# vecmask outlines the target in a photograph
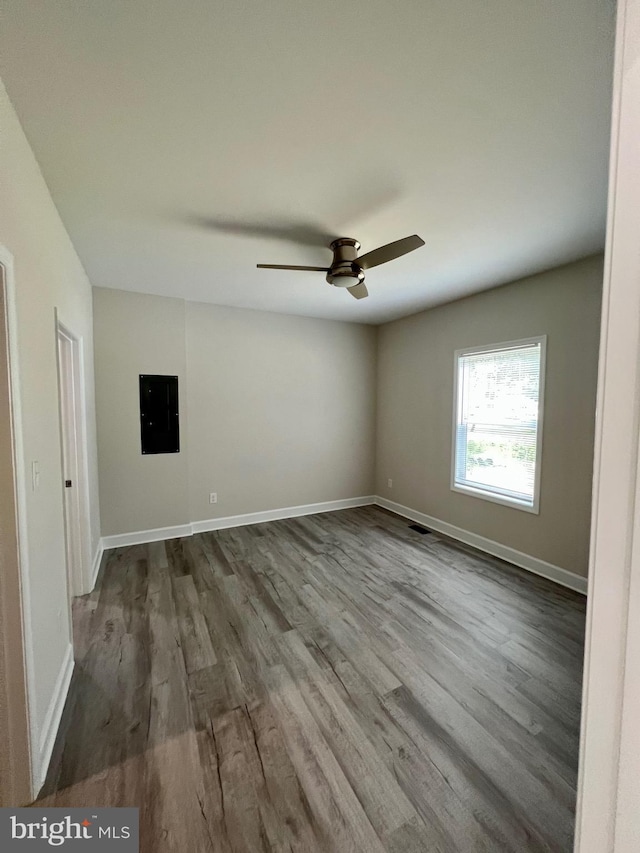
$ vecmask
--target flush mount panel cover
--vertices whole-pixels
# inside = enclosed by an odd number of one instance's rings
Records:
[[[142,454],[177,453],[180,449],[179,440],[178,377],[161,375],[139,375],[141,442]]]

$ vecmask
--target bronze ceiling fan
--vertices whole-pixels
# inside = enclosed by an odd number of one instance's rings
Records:
[[[423,246],[425,242],[417,235],[413,235],[377,248],[359,257],[358,250],[362,247],[357,240],[350,238],[337,238],[329,246],[333,253],[333,259],[330,267],[286,265],[256,264],[259,269],[295,270],[325,272],[327,282],[333,286],[346,287],[351,295],[359,300],[369,295],[364,282],[365,270],[386,263]]]

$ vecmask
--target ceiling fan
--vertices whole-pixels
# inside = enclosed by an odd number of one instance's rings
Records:
[[[333,259],[330,267],[301,266],[257,264],[257,268],[266,269],[315,271],[327,273],[326,278],[328,283],[338,287],[346,287],[351,295],[359,300],[369,295],[364,282],[365,270],[386,263],[423,246],[425,242],[417,235],[413,235],[377,248],[358,257],[358,250],[362,247],[357,240],[350,238],[337,238],[329,246],[333,253]]]

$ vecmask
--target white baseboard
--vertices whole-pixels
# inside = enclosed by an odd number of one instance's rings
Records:
[[[39,738],[37,762],[37,777],[34,781],[34,787],[37,793],[44,783],[69,689],[74,668],[73,646],[69,643],[55,684],[53,694],[48,708]]]
[[[277,509],[198,521],[176,526],[105,536],[100,540],[104,549],[146,543],[168,539],[186,537],[199,533],[265,522],[370,505],[375,502],[374,496],[365,496]]]
[[[508,562],[583,594],[587,595],[587,579],[572,572],[489,539],[382,497],[376,496],[374,502],[380,506],[420,524]]]
[[[100,539],[97,546],[92,565],[91,572],[89,593],[94,589],[97,579],[104,550],[104,544],[102,539]]]
[[[105,550],[117,547],[123,547],[131,545],[148,543],[168,539],[185,537],[192,535],[191,523],[186,524],[173,526],[113,535],[104,536],[101,541]]]
[[[199,533],[278,520],[375,504],[494,556],[584,594],[587,592],[587,579],[560,567],[456,526],[379,496],[366,496],[284,508],[198,521],[180,525],[108,536],[101,538],[101,549],[107,549],[189,536]],[[97,559],[97,567],[101,562]]]
[[[195,522],[191,524],[193,533],[198,533],[254,524],[321,513],[359,507],[373,504],[375,500],[374,496],[367,496],[298,506],[232,516]]]

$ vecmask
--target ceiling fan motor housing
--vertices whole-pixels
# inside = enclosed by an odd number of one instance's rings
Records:
[[[333,252],[333,261],[330,269],[326,277],[327,282],[338,287],[352,287],[364,281],[365,275],[363,270],[357,263],[358,251],[361,245],[357,240],[349,238],[341,238],[331,242],[330,247]]]

